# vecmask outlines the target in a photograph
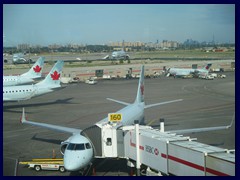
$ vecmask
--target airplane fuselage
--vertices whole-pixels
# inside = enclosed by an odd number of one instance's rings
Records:
[[[113,59],[122,58],[129,58],[129,57],[128,53],[127,55],[125,51],[116,51],[112,52],[112,57]]]
[[[36,85],[24,85],[20,86],[11,86],[3,87],[3,101],[17,101],[30,99],[33,97],[41,95],[47,93],[52,92],[53,90],[52,88],[44,87]]]
[[[116,112],[114,113],[121,113],[122,115],[122,121],[119,123],[124,126],[126,125],[130,125],[134,124],[134,121],[137,120],[138,120],[141,125],[144,121],[144,109],[145,103],[143,102],[141,103],[135,103],[131,104]],[[104,122],[108,123],[108,117],[105,118],[95,124],[100,124]]]
[[[195,73],[208,73],[208,71],[204,69],[188,69],[174,68],[170,68],[169,72],[171,75],[178,76],[183,76]]]
[[[89,143],[90,145],[90,141],[85,137],[79,134],[74,134],[74,135],[70,137],[68,141],[69,143],[65,151],[64,156],[64,165],[67,170],[75,171],[80,169],[84,167],[90,163],[92,159],[93,155],[93,151],[92,148],[81,150],[75,150],[75,151],[70,148],[69,149],[70,144],[75,144],[77,145]],[[116,112],[117,113],[121,113],[123,118],[120,124],[124,126],[134,124],[134,120],[138,120],[140,124],[142,124],[144,120],[144,109],[145,103],[143,102],[141,103],[135,103],[131,104]],[[108,117],[107,117],[96,123],[96,125],[100,125],[108,122]]]
[[[69,142],[70,142],[67,147],[64,154],[64,167],[68,170],[72,171],[76,171],[85,167],[90,163],[93,157],[93,148],[91,145],[91,144],[87,138],[79,134],[75,134],[69,138]]]
[[[26,77],[16,76],[3,76],[3,86],[11,86],[23,84],[26,84],[34,82],[34,80],[30,78]]]

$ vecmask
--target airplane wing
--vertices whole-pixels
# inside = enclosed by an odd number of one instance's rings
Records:
[[[205,132],[210,131],[221,130],[228,129],[232,126],[228,125],[226,126],[213,127],[199,128],[190,129],[176,130],[168,131],[166,132],[180,134],[194,133]]]
[[[79,133],[83,130],[78,129],[65,127],[61,126],[48,124],[44,123],[40,123],[26,120],[25,111],[23,107],[23,109],[22,116],[20,121],[22,122],[20,123],[27,124],[35,126],[41,127],[55,131],[59,132],[63,132],[73,134]]]
[[[231,127],[233,123],[235,115],[234,117],[234,114],[232,120],[230,124],[226,126],[211,127],[201,128],[187,129],[177,130],[167,131],[165,132],[180,134],[194,133],[205,132],[210,131],[221,130],[225,130],[231,128]]]
[[[176,100],[168,101],[154,104],[145,105],[144,109],[145,108],[146,109],[152,107],[166,104],[176,102],[184,100],[182,99],[178,99]]]

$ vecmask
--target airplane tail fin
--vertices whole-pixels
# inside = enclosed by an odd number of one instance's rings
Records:
[[[22,77],[26,77],[26,76],[33,79],[36,78],[40,78],[42,75],[43,68],[45,59],[45,57],[40,57],[34,64],[29,71],[21,75]]]
[[[141,68],[140,76],[138,86],[137,95],[134,103],[140,103],[144,102],[144,65],[142,65]],[[178,99],[174,100],[158,103],[146,105],[144,105],[144,109],[145,109],[157,106],[171,103],[176,102],[182,101],[184,99]],[[115,100],[110,98],[106,98],[109,100],[125,105],[129,105],[130,104],[122,101]]]
[[[60,76],[61,76],[64,63],[64,61],[60,60],[58,60],[53,67],[47,76],[44,80],[36,84],[36,85],[40,85],[42,86],[54,88],[60,87]]]
[[[140,76],[138,86],[137,95],[135,101],[135,103],[139,103],[144,102],[144,65],[142,65],[141,68]]]
[[[207,65],[203,67],[203,69],[209,71],[211,66],[213,65],[210,63],[207,64]]]

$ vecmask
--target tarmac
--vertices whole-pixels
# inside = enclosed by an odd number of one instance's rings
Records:
[[[64,88],[54,92],[25,101],[4,103],[3,106],[3,176],[59,176],[80,175],[67,172],[63,173],[56,171],[46,171],[36,172],[21,165],[16,166],[17,161],[22,161],[29,160],[33,158],[53,158],[53,150],[57,158],[62,158],[59,148],[59,144],[70,136],[70,134],[59,133],[38,127],[24,125],[19,122],[23,107],[25,107],[25,111],[29,120],[33,121],[83,129],[106,117],[108,113],[117,111],[124,106],[110,101],[105,98],[112,98],[131,103],[135,99],[138,81],[137,79],[129,80],[101,80],[95,85],[90,85],[83,83],[64,85]],[[159,118],[165,118],[165,130],[185,129],[229,125],[235,110],[235,72],[225,72],[227,77],[223,79],[206,80],[200,79],[185,79],[159,76],[159,78],[145,79],[145,103],[149,104],[178,99],[183,99],[183,101],[155,107],[145,110],[145,123],[159,129]],[[224,130],[191,134],[185,135],[197,139],[198,142],[204,143],[228,149],[235,149],[235,120],[233,126],[228,130]],[[129,174],[124,160],[119,161],[115,160],[98,160],[98,164],[96,168],[96,176],[125,176]]]

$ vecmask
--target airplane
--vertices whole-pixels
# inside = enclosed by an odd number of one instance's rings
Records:
[[[27,60],[28,59],[24,58],[24,54],[22,53],[15,53],[17,54],[13,54],[13,64],[23,64],[30,63],[33,61],[31,59]]]
[[[3,76],[3,86],[12,86],[17,85],[26,84],[34,82],[34,79],[41,78],[42,74],[43,67],[45,59],[45,57],[40,57],[34,64],[29,71],[23,74],[16,76]]]
[[[112,55],[112,59],[123,59],[128,60],[130,57],[123,49],[119,51],[113,51],[111,57]]]
[[[212,64],[210,63],[208,64],[201,69],[194,69],[178,68],[169,68],[166,73],[167,75],[165,76],[173,75],[171,76],[177,77],[188,76],[186,75],[194,74],[199,75],[201,73],[209,74],[208,73]]]
[[[60,82],[60,77],[62,73],[62,69],[64,64],[64,61],[60,60],[58,60],[53,67],[45,79],[35,84],[29,85],[13,86],[9,86],[3,87],[3,100],[4,102],[9,101],[17,101],[30,99],[33,97],[45,94],[53,91],[56,89],[61,87]]]
[[[63,132],[71,134],[69,138],[61,143],[61,152],[64,156],[64,167],[69,171],[77,171],[82,169],[88,166],[92,161],[94,157],[94,153],[93,149],[92,144],[89,139],[85,137],[82,133],[83,130],[75,128],[70,128],[57,125],[48,124],[46,123],[42,123],[26,120],[25,115],[25,111],[23,107],[23,110],[21,120],[22,123],[41,127],[60,132]],[[142,66],[139,80],[138,85],[137,94],[135,100],[132,104],[129,103],[108,98],[107,99],[124,105],[126,106],[115,113],[121,113],[124,118],[119,125],[121,126],[130,125],[134,124],[134,120],[138,120],[140,124],[144,124],[144,110],[151,107],[177,102],[184,100],[182,99],[173,100],[154,104],[145,105],[144,96],[144,66]],[[107,117],[94,124],[99,127],[103,124],[108,124],[108,117]]]
[[[112,56],[108,55],[105,56],[101,59],[106,60],[110,59],[114,60],[121,59],[128,60],[130,57],[123,49],[119,51],[113,51],[111,55]]]

